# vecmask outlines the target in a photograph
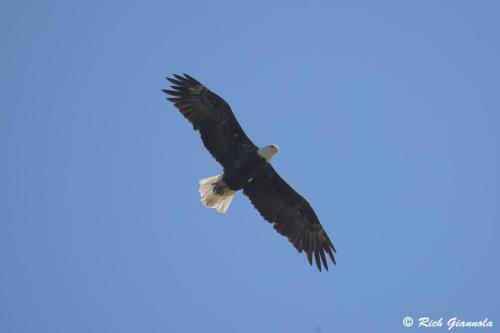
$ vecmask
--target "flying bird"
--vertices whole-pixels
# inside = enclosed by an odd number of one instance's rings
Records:
[[[199,131],[203,144],[215,159],[223,168],[223,174],[199,180],[199,190],[204,207],[213,208],[222,213],[226,213],[237,191],[242,190],[264,219],[271,223],[280,234],[286,237],[300,253],[304,251],[311,266],[314,258],[317,267],[321,272],[322,266],[328,271],[327,254],[335,265],[335,254],[336,250],[308,201],[283,180],[270,163],[272,158],[279,150],[278,145],[272,144],[259,148],[249,139],[238,122],[228,103],[191,76],[186,74],[174,76],[167,79],[172,83],[171,90],[161,90],[169,96],[168,99],[193,126],[194,130]]]

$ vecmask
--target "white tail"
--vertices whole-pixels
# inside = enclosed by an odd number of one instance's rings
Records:
[[[219,212],[226,213],[233,199],[235,192],[225,186],[224,182],[222,180],[222,175],[215,176],[206,178],[199,181],[200,186],[199,191],[201,195],[201,201],[205,207],[211,208],[215,208]],[[217,187],[217,193],[213,190]]]

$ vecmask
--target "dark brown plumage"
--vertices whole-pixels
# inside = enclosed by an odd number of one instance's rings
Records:
[[[230,189],[234,191],[241,189],[265,220],[271,223],[278,232],[287,238],[300,253],[304,251],[311,266],[313,258],[320,272],[323,266],[328,271],[328,265],[325,251],[335,265],[335,249],[314,211],[308,202],[281,178],[270,163],[264,161],[260,162],[254,159],[263,160],[258,154],[258,148],[246,135],[226,102],[191,76],[184,74],[183,76],[177,75],[168,79],[173,85],[171,90],[163,90],[185,118],[192,124],[194,129],[200,132],[202,140],[205,146],[212,155],[224,168],[224,179],[228,183],[230,178],[228,174],[239,176],[239,171],[244,185]],[[242,169],[246,172],[244,177]]]

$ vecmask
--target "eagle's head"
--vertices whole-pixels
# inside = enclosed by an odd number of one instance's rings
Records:
[[[277,145],[273,144],[262,147],[258,150],[258,154],[265,159],[266,159],[267,162],[270,162],[272,157],[279,151],[279,147]]]

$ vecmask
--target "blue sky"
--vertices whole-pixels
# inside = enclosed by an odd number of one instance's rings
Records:
[[[31,1],[0,4],[1,67],[0,92],[0,332],[404,332],[403,316],[481,320],[487,317],[500,326],[500,268],[498,263],[500,208],[500,49],[498,41],[500,5],[495,1],[402,1],[298,2],[104,1]],[[277,143],[281,150],[272,162],[281,175],[311,202],[338,251],[337,266],[328,273],[319,273],[261,218],[243,195],[238,194],[226,216],[200,205],[197,180],[220,173],[221,168],[202,147],[199,137],[159,91],[168,86],[164,76],[182,72],[190,73],[228,101],[249,136],[259,145]]]

